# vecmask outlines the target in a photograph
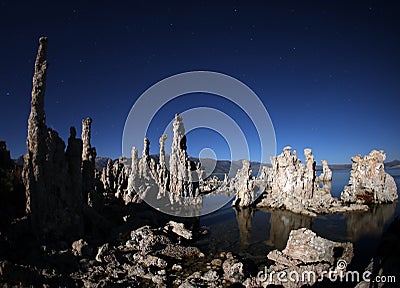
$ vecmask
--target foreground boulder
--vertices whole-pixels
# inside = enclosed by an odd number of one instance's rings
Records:
[[[184,238],[188,240],[192,240],[193,238],[193,232],[185,228],[183,223],[179,223],[171,220],[165,225],[164,230],[167,231],[171,231],[177,235]]]
[[[341,200],[345,202],[367,204],[375,204],[392,202],[398,199],[397,186],[392,176],[385,172],[384,167],[384,162],[386,158],[386,155],[383,150],[378,151],[373,149],[370,154],[363,157],[359,155],[352,157],[352,168],[350,176],[349,185],[344,187],[344,190],[341,194]]]
[[[268,285],[281,285],[284,287],[301,287],[304,285],[313,285],[320,278],[329,276],[328,272],[330,271],[331,275],[335,274],[338,278],[344,272],[348,263],[350,263],[353,257],[353,245],[349,243],[334,242],[318,236],[312,231],[306,228],[302,228],[297,230],[292,230],[289,236],[285,249],[281,251],[277,250],[273,250],[267,255],[268,259],[272,260],[276,263],[259,274],[256,279],[254,278],[247,280],[249,286],[258,287],[260,286],[265,287]],[[284,277],[277,275],[287,275]]]

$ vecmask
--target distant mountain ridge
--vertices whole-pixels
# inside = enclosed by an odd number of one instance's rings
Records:
[[[227,160],[217,160],[216,166],[213,173],[220,174],[228,173],[231,165],[231,161]],[[95,166],[97,170],[101,171],[106,166],[109,159],[113,162],[117,161],[107,157],[97,157],[95,161]],[[328,164],[331,170],[351,170],[351,164]],[[392,160],[394,161],[385,162],[385,168],[400,168],[400,160]],[[271,164],[261,164],[258,162],[251,161],[250,163],[253,171],[258,171],[260,166],[264,166],[271,167]],[[232,171],[236,171],[242,167],[242,160],[233,160],[232,163]],[[21,156],[13,161],[17,164],[21,166],[24,164],[23,156]],[[158,163],[159,157],[158,153],[150,156],[152,158]],[[189,157],[191,161],[199,162],[199,158]],[[126,165],[130,165],[131,159],[126,157]],[[317,164],[316,169],[318,171],[322,170],[322,166]],[[215,161],[212,159],[202,159],[202,161]]]

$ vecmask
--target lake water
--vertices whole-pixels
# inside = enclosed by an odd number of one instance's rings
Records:
[[[216,255],[223,251],[231,251],[253,261],[261,269],[268,261],[266,256],[272,249],[283,249],[286,245],[290,230],[306,227],[311,229],[319,235],[328,239],[336,241],[351,241],[354,245],[354,258],[348,269],[363,271],[376,252],[381,235],[396,216],[400,215],[400,208],[398,203],[378,205],[373,207],[367,212],[357,212],[320,216],[313,218],[307,216],[299,215],[287,211],[263,209],[236,209],[231,206],[231,202],[222,208],[210,214],[200,217],[200,225],[207,227],[210,233],[196,241],[195,245],[205,252]],[[344,186],[348,184],[350,172],[349,170],[334,170],[331,195],[338,197]],[[400,187],[400,168],[386,170],[394,178],[398,187]]]

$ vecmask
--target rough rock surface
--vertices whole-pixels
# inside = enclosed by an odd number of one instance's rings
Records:
[[[300,160],[297,157],[296,150],[291,154],[291,147],[289,146],[284,148],[284,150],[282,154],[276,157],[271,157],[272,171],[272,193],[276,194],[280,194],[282,198],[289,198],[293,197],[307,199],[312,198],[315,188],[315,162],[311,149],[305,149],[304,153],[306,161],[306,165],[302,164]]]
[[[232,206],[247,207],[253,203],[254,199],[254,191],[253,193],[254,183],[252,177],[252,171],[250,167],[250,162],[247,160],[242,160],[242,168],[238,170],[236,176],[232,180],[230,185],[235,190],[236,194],[235,200],[233,201]]]
[[[111,194],[115,194],[114,187],[114,181],[113,168],[113,164],[111,159],[108,159],[106,167],[105,166],[102,170],[101,180],[104,186],[105,192]]]
[[[90,140],[91,138],[91,128],[92,118],[87,118],[82,120],[82,141],[83,145],[82,152],[82,188],[83,198],[86,203],[90,206],[97,209],[101,206],[101,197],[95,187],[95,161],[97,153],[95,148],[91,146]]]
[[[120,198],[120,196],[124,194],[128,185],[129,177],[129,171],[125,164],[126,159],[123,157],[119,157],[114,163],[112,168],[112,172],[113,176],[112,177],[114,180],[113,187],[113,191],[112,189],[113,194],[116,198]]]
[[[338,277],[344,272],[347,264],[350,263],[353,257],[353,245],[350,243],[343,243],[331,241],[318,236],[312,231],[306,228],[291,231],[284,251],[275,250],[271,251],[267,256],[270,260],[274,260],[275,264],[269,267],[265,274],[260,277],[247,281],[259,284],[254,286],[280,285],[284,287],[301,287],[304,285],[313,285],[319,277],[327,276],[327,272],[332,271],[331,273],[337,273]],[[315,277],[305,277],[302,280],[302,273],[307,273],[309,272],[314,273]],[[298,281],[289,281],[289,275],[299,276]],[[283,273],[287,277],[280,281],[277,272]],[[346,265],[343,265],[345,260]]]
[[[126,167],[126,158],[120,157],[113,162],[111,159],[108,159],[106,167],[103,167],[101,174],[99,173],[98,181],[104,192],[105,196],[112,199],[118,198],[127,199],[127,202],[130,202],[128,193],[129,177],[131,169],[128,167]],[[132,191],[134,195],[135,191]],[[97,187],[97,185],[94,186]]]
[[[144,226],[131,232],[131,239],[126,242],[126,247],[136,250],[143,255],[147,255],[152,252],[155,255],[161,255],[166,256],[177,259],[181,259],[187,257],[198,257],[202,255],[201,251],[198,248],[181,246],[173,242],[166,234],[162,233],[162,229],[152,229],[148,226]]]
[[[291,231],[286,247],[282,252],[282,254],[288,257],[303,262],[301,263],[327,262],[332,265],[334,265],[338,259],[343,259],[349,264],[353,256],[353,247],[351,243],[343,243],[331,241],[318,236],[312,231],[305,228]]]
[[[394,202],[398,198],[397,187],[393,177],[385,172],[384,167],[384,161],[386,158],[386,154],[382,151],[372,150],[370,154],[363,157],[359,155],[352,157],[352,168],[350,176],[349,185],[345,186],[344,190],[341,194],[341,200],[345,202],[366,204]]]
[[[139,168],[139,164],[138,153],[136,146],[132,148],[131,157],[131,168],[129,172],[127,187],[127,189],[123,196],[123,201],[124,199],[125,204],[132,203],[140,203],[142,200],[139,195],[138,196],[137,190],[140,184]]]
[[[157,207],[171,206],[174,211],[180,207],[186,206],[197,207],[194,209],[201,209],[202,199],[200,195],[200,183],[203,184],[204,172],[201,168],[200,164],[197,165],[189,159],[186,150],[186,137],[182,117],[177,114],[173,124],[173,134],[172,152],[169,158],[169,171],[166,164],[165,146],[166,134],[162,135],[159,140],[160,148],[158,163],[149,155],[150,147],[150,142],[146,137],[144,140],[144,146],[141,158],[139,160],[137,150],[134,146],[132,149],[132,161],[130,167],[125,166],[125,161],[120,160],[115,162],[112,168],[110,160],[102,172],[101,180],[107,195],[113,195],[114,193],[116,198],[122,198],[126,204],[131,203],[139,203],[144,199]],[[217,188],[208,182],[204,183],[210,191]],[[189,208],[184,214],[191,215],[195,212]]]
[[[80,257],[84,256],[86,257],[91,255],[92,250],[88,243],[82,239],[80,239],[78,240],[73,242],[72,245],[72,253],[76,256]]]
[[[198,177],[193,175],[196,171],[196,165],[191,161],[190,161],[186,151],[186,141],[185,130],[181,116],[176,113],[173,125],[173,134],[172,150],[169,163],[170,175],[169,195],[171,204],[175,203],[188,205],[201,203],[202,199],[199,195],[199,186],[197,181],[193,181]]]
[[[171,220],[164,226],[164,230],[167,231],[171,231],[177,235],[186,239],[189,240],[193,239],[193,232],[185,228],[183,223],[179,223]]]
[[[157,170],[158,182],[159,189],[159,193],[158,197],[165,197],[167,192],[169,188],[169,172],[166,165],[165,152],[165,143],[164,143],[167,137],[168,136],[164,134],[159,138],[160,149],[159,162]]]
[[[136,168],[132,166],[131,173],[130,177],[137,180],[130,182],[134,184],[134,189],[141,199],[146,199],[144,198],[152,199],[157,196],[157,179],[155,175],[157,174],[155,165],[155,161],[151,158],[149,154],[150,148],[150,141],[146,138],[144,138],[144,146],[141,159],[138,162],[138,175],[135,176],[135,172]],[[132,155],[132,165],[136,165],[136,155]]]
[[[150,141],[146,138],[144,138],[144,147],[142,152],[142,156],[139,162],[139,176],[146,181],[150,181],[154,180],[153,176],[150,169],[150,165],[151,159],[149,154],[150,148]]]
[[[327,182],[332,181],[332,172],[328,165],[327,161],[325,160],[321,160],[322,166],[322,172],[316,179],[317,182]]]
[[[237,282],[242,283],[245,278],[244,266],[242,262],[241,262],[235,257],[230,253],[227,253],[227,259],[223,262],[222,266],[224,273],[224,279],[230,281],[231,283],[235,283]]]
[[[33,230],[38,238],[44,239],[53,238],[58,238],[79,236],[83,230],[81,192],[82,190],[72,184],[71,178],[75,176],[75,168],[78,163],[71,163],[75,161],[79,163],[80,159],[72,158],[67,161],[64,151],[66,145],[54,130],[47,128],[45,121],[44,102],[47,66],[46,56],[47,44],[47,38],[43,37],[39,40],[39,47],[35,65],[31,104],[31,110],[28,122],[27,151],[24,157],[23,179],[26,189],[26,210],[30,215]]]

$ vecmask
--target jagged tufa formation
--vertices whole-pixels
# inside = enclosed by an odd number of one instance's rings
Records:
[[[324,213],[335,213],[359,210],[367,210],[368,206],[355,204],[348,206],[344,205],[330,194],[330,182],[321,187],[317,186],[320,179],[316,178],[315,164],[314,157],[312,154],[312,150],[308,148],[304,149],[305,161],[305,165],[298,159],[296,151],[292,152],[292,148],[288,145],[280,155],[271,158],[272,167],[263,169],[260,180],[266,186],[265,191],[256,204],[257,207],[283,208],[296,213],[313,216]],[[323,174],[319,178],[329,179],[331,170],[325,164]]]
[[[341,194],[341,198],[344,202],[368,204],[377,203],[383,203],[392,202],[398,198],[397,187],[395,182],[392,176],[385,172],[384,167],[384,162],[386,158],[386,154],[382,151],[372,150],[370,154],[363,157],[359,155],[352,157],[352,168],[350,176],[349,185],[344,187],[344,190]]]
[[[95,159],[97,154],[95,148],[91,146],[90,140],[91,136],[91,130],[92,118],[87,118],[82,120],[82,141],[83,145],[82,154],[82,173],[83,197],[85,202],[89,204],[89,206],[94,207],[98,206],[100,201],[99,197],[96,193],[94,188],[95,186]]]
[[[65,144],[55,131],[47,127],[45,121],[44,100],[46,84],[46,74],[48,65],[46,60],[47,38],[42,36],[39,41],[39,47],[35,64],[31,104],[31,110],[28,122],[27,151],[24,157],[23,178],[26,189],[26,210],[30,217],[33,231],[39,239],[64,238],[72,238],[81,235],[83,231],[82,208],[82,188],[79,184],[80,180],[76,176],[81,159],[78,155],[80,151],[80,144],[74,140],[76,134],[72,128],[68,151],[68,160],[64,152]]]
[[[158,177],[159,193],[158,197],[164,197],[169,187],[169,175],[168,170],[166,165],[165,152],[165,143],[164,143],[168,135],[164,134],[160,137],[159,141],[160,147],[160,151],[158,169]]]
[[[254,186],[254,182],[252,179],[252,170],[250,167],[250,162],[247,160],[242,160],[242,168],[237,171],[235,178],[231,180],[231,185],[236,192],[236,196],[234,202],[233,200],[232,206],[247,207],[253,204],[254,198],[254,191],[253,193]]]
[[[322,172],[316,179],[317,182],[327,182],[332,181],[332,172],[328,165],[327,161],[325,160],[321,160],[322,166],[323,171]]]
[[[132,159],[131,168],[129,172],[128,181],[127,191],[124,194],[123,199],[126,204],[130,203],[130,202],[134,203],[138,203],[142,201],[142,200],[137,193],[138,188],[140,184],[139,170],[139,166],[138,151],[136,147],[133,147],[132,150],[131,155]]]
[[[125,167],[123,175],[127,175],[127,187],[115,196],[119,197],[122,193],[122,198],[126,204],[133,202],[137,203],[144,199],[148,200],[155,205],[162,204],[166,201],[170,204],[196,205],[201,204],[202,199],[199,195],[199,183],[204,175],[204,171],[200,169],[200,166],[189,160],[186,150],[186,141],[185,130],[183,124],[182,117],[177,114],[173,124],[173,135],[172,152],[169,159],[169,169],[168,171],[165,150],[165,141],[167,137],[164,133],[159,139],[160,149],[160,155],[158,164],[149,154],[150,148],[150,141],[144,137],[144,146],[142,156],[139,161],[137,149],[133,146],[132,151],[132,162],[131,167]],[[110,173],[109,168],[103,170],[102,181],[106,189],[110,189],[110,181],[116,177],[115,169],[113,169],[114,173]],[[115,184],[119,188],[119,184]]]
[[[172,150],[169,163],[170,173],[170,177],[169,194],[171,203],[186,204],[200,204],[202,199],[199,195],[199,185],[197,173],[197,168],[194,162],[190,161],[186,151],[186,141],[185,130],[182,117],[176,113],[173,125],[173,135]]]

